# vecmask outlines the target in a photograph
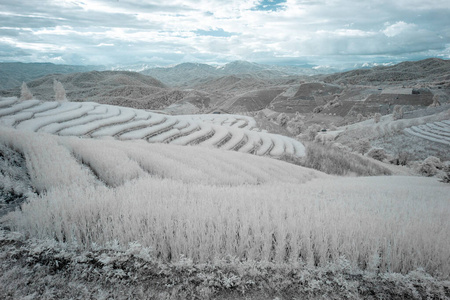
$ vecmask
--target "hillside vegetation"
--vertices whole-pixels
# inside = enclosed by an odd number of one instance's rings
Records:
[[[27,238],[50,239],[80,250],[65,253],[64,263],[55,269],[59,275],[74,267],[71,256],[83,251],[94,253],[100,247],[106,249],[116,242],[118,249],[127,249],[129,242],[138,245],[138,257],[147,253],[140,266],[158,262],[155,268],[166,274],[159,280],[171,280],[172,284],[160,288],[161,292],[182,288],[189,295],[201,295],[200,288],[211,296],[218,292],[238,288],[251,294],[266,286],[271,294],[275,291],[312,296],[323,290],[314,288],[314,282],[322,286],[329,276],[313,271],[331,272],[343,280],[328,291],[345,295],[365,295],[368,290],[375,291],[367,279],[380,284],[391,272],[403,274],[395,282],[388,280],[381,284],[395,286],[394,290],[409,295],[448,295],[449,291],[443,280],[450,276],[450,258],[448,187],[434,179],[407,177],[337,178],[312,170],[279,161],[247,154],[196,147],[184,147],[135,141],[97,140],[58,136],[1,128],[0,143],[24,156],[32,187],[38,192],[18,210],[5,216],[1,221],[12,230],[22,232]],[[111,268],[108,274],[123,284],[140,271],[131,266],[128,254],[119,259],[110,251],[99,258],[104,268]],[[62,260],[59,246],[43,246],[48,259],[54,264]],[[5,267],[17,242],[12,237],[4,237],[7,241]],[[33,254],[21,251],[21,255],[37,262],[45,258],[37,248]],[[430,278],[434,276],[423,288],[409,288],[405,283]],[[192,276],[211,276],[209,281],[185,282]],[[278,280],[264,285],[260,273],[268,272],[263,278]],[[298,293],[291,290],[292,284],[298,287],[306,285]],[[387,295],[385,291],[375,290],[377,295]],[[11,282],[11,277],[2,277],[3,282]],[[188,273],[177,279],[181,270]],[[79,270],[77,282],[83,278]],[[438,289],[430,290],[434,283]],[[293,274],[303,274],[307,279]],[[12,271],[7,276],[16,276]]]

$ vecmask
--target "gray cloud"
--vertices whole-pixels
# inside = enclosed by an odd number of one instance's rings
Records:
[[[308,1],[291,0],[273,2],[257,0],[191,0],[154,1],[120,0],[116,1],[106,0],[3,0],[0,4],[0,59],[4,61],[44,61],[73,64],[114,64],[146,61],[158,64],[178,63],[184,61],[225,62],[237,59],[251,60],[261,62],[300,62],[317,63],[349,61],[402,60],[437,56],[450,59],[450,6],[447,1],[431,0],[424,4],[422,0],[400,0],[395,2],[380,0],[357,1],[341,0]],[[279,2],[281,6],[269,6]]]

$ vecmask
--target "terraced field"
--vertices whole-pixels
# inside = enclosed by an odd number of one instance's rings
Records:
[[[444,121],[423,124],[423,125],[414,126],[404,129],[404,132],[430,141],[439,143],[447,145],[450,145],[450,120],[442,120]]]
[[[152,143],[164,143],[180,145],[198,145],[276,157],[286,154],[301,156],[305,156],[305,148],[300,142],[284,136],[257,131],[254,119],[248,116],[230,115],[196,115],[170,116],[142,110],[88,102],[44,102],[37,100],[20,101],[15,98],[2,98],[0,102],[0,124],[23,130],[49,133],[64,136],[71,136],[100,138],[111,137],[121,140],[129,140],[142,139]]]

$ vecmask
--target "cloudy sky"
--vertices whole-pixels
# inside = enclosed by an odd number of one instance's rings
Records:
[[[164,65],[185,62],[224,63],[236,60],[244,60],[262,63],[332,65],[341,63],[366,62],[384,62],[422,59],[428,57],[450,58],[450,1],[445,0],[234,0],[23,0],[0,0],[0,61],[45,62],[68,64],[128,64],[136,62],[146,62],[157,65]]]

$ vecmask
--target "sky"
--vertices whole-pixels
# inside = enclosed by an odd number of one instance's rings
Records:
[[[0,61],[45,62],[60,64],[93,65],[123,65],[144,62],[156,66],[171,65],[184,62],[194,62],[218,64],[239,60],[270,64],[315,65],[333,65],[355,63],[377,63],[396,62],[436,57],[450,60],[450,0],[316,0],[81,0],[0,0]]]

